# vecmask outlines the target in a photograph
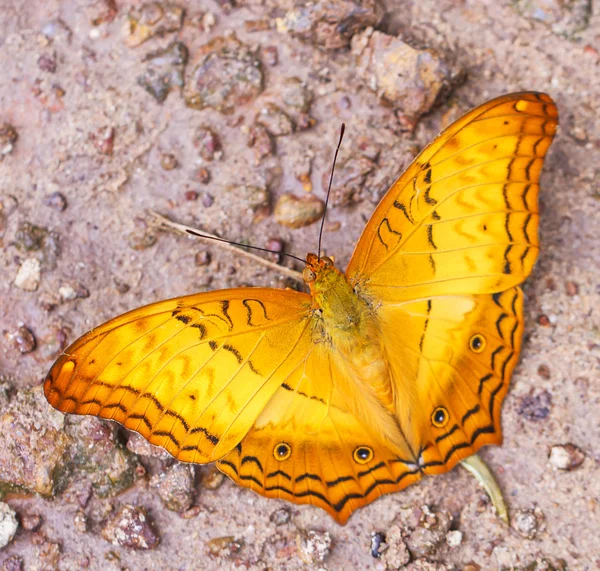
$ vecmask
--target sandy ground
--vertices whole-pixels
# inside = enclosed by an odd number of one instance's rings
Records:
[[[388,16],[379,27],[389,34],[405,34],[449,57],[466,73],[463,82],[419,123],[414,134],[402,133],[388,122],[393,115],[357,75],[350,51],[327,52],[274,29],[274,20],[289,8],[251,1],[233,8],[208,1],[188,2],[184,28],[133,48],[126,45],[122,27],[132,3],[117,1],[115,14],[101,1],[47,2],[0,0],[0,120],[15,127],[19,138],[0,164],[2,219],[0,262],[0,375],[19,390],[40,385],[52,362],[62,335],[69,341],[112,316],[149,302],[202,290],[247,284],[282,287],[285,278],[221,249],[162,232],[146,249],[146,208],[233,239],[265,247],[270,236],[284,241],[288,250],[299,256],[316,248],[317,224],[294,230],[277,224],[272,215],[237,190],[245,184],[267,189],[274,204],[283,192],[306,193],[294,174],[301,162],[312,159],[313,194],[323,197],[321,178],[327,172],[341,121],[348,122],[348,137],[341,154],[353,154],[353,141],[362,134],[381,148],[376,168],[396,177],[412,153],[463,111],[496,95],[522,89],[547,91],[558,103],[561,125],[547,159],[542,180],[541,254],[534,272],[526,284],[526,335],[522,357],[503,408],[504,445],[481,453],[498,477],[511,511],[533,519],[528,532],[507,527],[496,518],[474,478],[460,468],[383,498],[354,514],[346,527],[339,527],[321,510],[264,499],[227,481],[215,492],[197,485],[198,515],[187,520],[164,508],[143,478],[127,492],[107,500],[92,499],[84,514],[92,521],[100,520],[99,512],[128,503],[145,506],[161,539],[157,549],[137,551],[108,544],[93,527],[85,534],[74,522],[76,508],[69,502],[11,495],[5,501],[19,514],[40,514],[43,523],[36,533],[21,527],[13,541],[0,550],[0,566],[15,570],[21,556],[24,569],[305,569],[296,547],[297,530],[329,532],[332,542],[324,560],[313,567],[328,569],[386,569],[385,561],[371,556],[371,532],[388,533],[404,508],[415,511],[423,506],[454,516],[451,528],[463,534],[455,547],[447,536],[421,556],[412,552],[413,569],[600,569],[600,421],[598,416],[600,393],[600,20],[598,6],[578,32],[535,19],[536,4],[561,11],[560,2],[513,2],[432,0],[386,2]],[[265,47],[277,45],[279,64],[264,67],[264,93],[229,114],[188,108],[176,88],[161,105],[137,83],[145,56],[177,39],[186,44],[191,60],[200,46],[231,29],[265,58]],[[292,75],[304,80],[315,97],[309,114],[318,121],[311,129],[278,138],[276,154],[256,166],[255,150],[247,147],[247,130],[264,101],[279,101],[282,82]],[[60,255],[44,254],[39,286],[27,292],[13,282],[28,253],[17,248],[17,230],[26,221],[57,233]],[[323,244],[343,268],[374,202],[370,195],[353,206],[331,208]],[[221,137],[222,157],[206,163],[193,143],[195,128],[207,124]],[[570,442],[586,457],[573,471],[558,470],[548,461],[551,447]],[[23,354],[13,334],[24,324],[37,340],[37,349]],[[241,547],[209,554],[210,539],[233,537]],[[66,300],[57,293],[64,284],[85,288],[90,296]],[[284,505],[291,509],[291,521],[278,526],[269,516]],[[207,32],[197,22],[208,11],[217,21]],[[245,21],[265,19],[267,29],[252,31]],[[198,266],[197,254],[209,251],[212,262]],[[198,169],[207,168],[211,180],[203,185]],[[381,195],[381,184],[373,184],[375,199]],[[572,2],[576,10],[584,10],[587,2]]]

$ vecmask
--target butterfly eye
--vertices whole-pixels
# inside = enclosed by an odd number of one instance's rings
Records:
[[[316,276],[315,272],[310,269],[311,268],[305,267],[302,274],[304,282],[306,283],[310,283],[316,280]]]
[[[437,428],[443,428],[447,424],[449,417],[447,410],[443,407],[437,407],[433,412],[431,419],[432,424]]]
[[[359,446],[354,450],[353,454],[353,458],[357,463],[361,464],[365,464],[372,460],[374,454],[372,448],[365,446]]]
[[[321,258],[322,263],[324,268],[329,268],[333,266],[334,264],[333,260],[330,258],[325,256]]]
[[[486,343],[485,338],[481,334],[477,334],[472,336],[469,342],[470,349],[476,353],[481,353],[485,349]]]
[[[283,461],[287,459],[291,456],[291,448],[288,444],[284,442],[279,442],[275,447],[273,451],[273,455],[275,459],[279,461]]]

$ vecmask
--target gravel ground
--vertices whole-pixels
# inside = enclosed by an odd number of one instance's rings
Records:
[[[0,405],[0,569],[162,569],[462,569],[600,569],[600,421],[597,415],[600,393],[600,15],[591,0],[441,1],[341,1],[307,4],[266,0],[227,0],[169,3],[0,0]],[[159,299],[243,284],[284,287],[288,278],[228,251],[151,228],[147,208],[234,240],[303,255],[317,247],[317,219],[341,122],[347,123],[324,240],[325,249],[344,267],[365,221],[386,189],[422,146],[464,111],[492,97],[521,89],[547,91],[558,103],[561,125],[548,155],[542,179],[541,254],[526,286],[526,333],[523,353],[502,412],[505,443],[481,453],[497,475],[513,517],[510,529],[499,521],[475,480],[461,468],[383,498],[354,514],[345,528],[337,525],[323,511],[262,498],[225,480],[210,467],[181,467],[148,445],[101,421],[65,418],[49,409],[38,388],[57,354],[89,328],[127,310]],[[398,78],[381,67],[384,51],[398,55]]]

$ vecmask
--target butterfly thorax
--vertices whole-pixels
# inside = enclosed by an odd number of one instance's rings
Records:
[[[389,377],[389,368],[382,343],[377,320],[372,308],[365,300],[357,295],[345,276],[335,266],[332,260],[327,257],[318,258],[315,254],[309,254],[303,276],[310,289],[312,297],[316,332],[342,359],[352,376],[371,389],[378,399],[390,412],[394,412],[392,384]]]

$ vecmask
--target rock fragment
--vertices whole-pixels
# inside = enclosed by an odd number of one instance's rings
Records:
[[[9,505],[3,502],[0,502],[0,550],[11,542],[15,535],[18,528],[18,522],[16,516],[16,514]]]
[[[329,532],[325,532],[314,530],[299,530],[296,535],[296,544],[299,556],[302,561],[309,565],[317,565],[323,563],[329,555],[332,542]]]
[[[212,128],[205,125],[201,125],[195,130],[193,138],[193,145],[198,151],[201,157],[206,161],[211,162],[216,159],[217,160],[222,157],[222,146],[220,138]]]
[[[183,88],[184,84],[184,72],[188,59],[188,51],[185,45],[180,42],[173,42],[165,49],[158,50],[147,55],[144,59],[146,63],[146,70],[138,77],[137,82],[160,103],[166,100],[169,93],[175,88]]]
[[[35,337],[31,330],[23,324],[20,324],[16,331],[6,333],[5,335],[12,343],[15,348],[22,354],[26,354],[31,352],[35,349],[37,345]]]
[[[280,33],[287,33],[303,41],[314,44],[333,50],[347,47],[353,35],[369,26],[376,27],[382,20],[384,13],[383,6],[376,0],[325,0],[313,2],[302,0],[295,3],[293,8],[288,11],[283,18],[277,20],[277,28]]]
[[[153,549],[157,547],[159,543],[159,537],[153,527],[148,520],[147,514],[145,509],[141,507],[126,504],[106,523],[102,530],[102,537],[106,540],[113,544],[134,549]]]
[[[369,29],[352,39],[352,52],[356,56],[357,70],[367,86],[375,92],[384,103],[395,108],[410,122],[414,124],[420,116],[429,111],[442,92],[450,87],[454,74],[450,67],[437,52],[431,49],[418,50],[414,48],[399,38]]]
[[[141,6],[132,8],[128,15],[125,27],[126,43],[132,47],[138,46],[154,36],[162,36],[168,33],[177,31],[182,28],[184,14],[184,10],[176,4],[168,2],[148,2]]]
[[[186,511],[192,506],[194,495],[194,468],[192,465],[176,462],[164,471],[152,477],[150,481],[150,487],[156,489],[160,499],[164,506],[169,510],[181,513]]]
[[[536,422],[546,419],[550,413],[552,405],[552,395],[546,390],[536,392],[532,390],[530,393],[520,398],[517,408],[517,413],[528,420]]]
[[[379,547],[382,552],[381,560],[385,564],[387,569],[397,569],[407,564],[410,560],[410,553],[404,540],[401,528],[397,525],[392,525],[387,531],[385,535],[385,550],[383,545]]]
[[[207,543],[208,554],[214,557],[231,557],[236,555],[240,552],[244,545],[243,540],[239,540],[232,536],[224,536],[211,539]]]
[[[515,0],[514,5],[519,12],[525,17],[529,19],[538,21],[549,27],[555,34],[566,37],[570,39],[575,39],[578,33],[584,30],[588,27],[592,12],[592,0]]]
[[[266,103],[262,108],[256,117],[255,121],[259,124],[263,125],[271,135],[278,137],[288,135],[294,132],[295,128],[294,122],[292,120],[280,107],[272,103]]]
[[[578,447],[570,442],[562,445],[556,445],[551,448],[549,456],[549,463],[555,468],[561,470],[570,471],[579,467],[585,461],[585,453]]]
[[[255,52],[251,50],[248,46],[237,39],[235,35],[224,37],[217,37],[201,47],[195,55],[187,71],[184,92],[184,98],[187,106],[197,109],[202,109],[209,107],[226,114],[232,113],[238,107],[256,98],[263,91],[263,75],[260,62]]]
[[[537,507],[533,509],[519,509],[514,512],[511,518],[511,527],[525,539],[534,539],[539,533],[545,529],[545,519],[542,511]]]
[[[295,229],[312,224],[322,217],[325,207],[324,202],[319,198],[311,194],[300,197],[287,193],[281,196],[277,202],[274,212],[275,220],[280,224],[287,227]]]
[[[18,137],[16,129],[12,125],[5,123],[0,126],[0,162],[2,162],[6,155],[10,154],[13,150]]]

